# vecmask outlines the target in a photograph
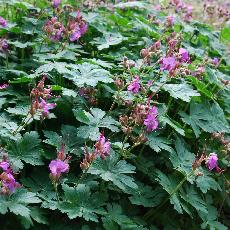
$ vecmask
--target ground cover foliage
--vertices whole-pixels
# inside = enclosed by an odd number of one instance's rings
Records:
[[[229,179],[229,153],[230,149],[229,124],[230,100],[229,81],[230,66],[228,45],[230,41],[229,14],[225,8],[214,15],[221,21],[219,29],[193,19],[191,6],[187,5],[181,1],[160,1],[160,5],[145,1],[112,2],[92,1],[36,1],[0,0],[0,98],[0,139],[1,143],[0,156],[0,217],[1,229],[105,229],[110,230],[127,229],[213,229],[224,230],[230,228],[229,197],[230,186]]]

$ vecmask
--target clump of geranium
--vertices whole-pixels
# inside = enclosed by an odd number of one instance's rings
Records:
[[[87,32],[88,26],[87,24],[81,15],[80,11],[78,9],[76,17],[71,16],[62,22],[58,20],[58,17],[53,17],[45,22],[43,29],[46,33],[49,39],[54,42],[65,40],[69,39],[70,42],[74,42],[78,40]],[[66,24],[63,22],[67,21],[67,23]]]
[[[84,170],[88,169],[92,163],[96,158],[98,155],[103,160],[108,156],[110,155],[110,148],[111,144],[110,141],[105,139],[104,133],[101,133],[100,136],[94,146],[94,148],[92,152],[90,152],[86,146],[84,149],[84,158],[82,162],[80,164],[81,169]]]
[[[69,161],[70,157],[65,155],[65,146],[66,145],[62,144],[60,151],[58,151],[56,159],[51,161],[49,165],[50,173],[50,177],[53,183],[57,183],[63,173],[67,173],[69,170]]]
[[[17,188],[21,187],[21,185],[17,182],[15,178],[14,173],[10,165],[10,163],[8,159],[7,155],[3,155],[2,159],[0,162],[0,183],[1,193],[6,195],[10,195],[10,194],[14,193]]]
[[[32,89],[31,94],[30,93],[32,103],[31,104],[30,114],[33,116],[35,115],[37,111],[40,111],[41,113],[41,118],[43,119],[49,116],[50,111],[49,110],[53,109],[57,106],[56,105],[55,103],[49,103],[48,100],[49,99],[52,97],[51,92],[51,86],[45,87],[45,83],[46,77],[45,75],[38,83],[36,87]]]

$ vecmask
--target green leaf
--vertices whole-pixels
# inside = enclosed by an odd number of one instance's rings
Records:
[[[170,126],[178,133],[183,136],[185,136],[185,134],[184,129],[180,126],[181,125],[170,118],[166,115],[164,116],[159,116],[160,123],[161,122],[166,123]]]
[[[147,143],[150,147],[151,148],[158,153],[159,152],[163,150],[165,150],[169,152],[173,152],[171,151],[173,150],[171,146],[170,147],[171,142],[166,138],[158,136],[159,134],[160,133],[153,132],[151,133],[146,136],[148,140]]]
[[[123,2],[119,3],[114,6],[116,8],[131,8],[136,7],[141,9],[142,8],[146,8],[147,6],[146,2],[138,1],[133,1],[131,2]]]
[[[104,33],[103,37],[100,37],[94,38],[94,41],[90,43],[95,44],[96,44],[99,51],[100,50],[101,50],[109,48],[111,46],[119,44],[123,41],[127,39],[124,37],[119,33],[111,33],[105,32],[107,33]]]
[[[110,116],[106,116],[105,112],[98,108],[91,108],[89,112],[77,109],[73,110],[75,116],[77,120],[87,125],[88,126],[81,126],[78,130],[78,136],[84,138],[89,138],[92,140],[97,140],[100,134],[99,129],[100,128],[105,128],[109,129],[114,132],[118,132],[119,123]]]
[[[208,171],[201,168],[199,168],[199,172],[203,173],[202,174],[201,176],[197,177],[196,181],[197,187],[201,188],[200,189],[203,193],[207,193],[208,190],[212,189],[216,191],[219,190],[221,191],[221,188],[214,178],[212,178],[212,174],[208,172]]]
[[[132,227],[136,227],[137,226],[129,217],[124,214],[123,213],[122,209],[120,205],[115,203],[113,203],[107,205],[108,213],[105,217],[102,218],[103,224],[106,230],[110,230],[111,228],[115,223],[122,227],[122,226],[128,228],[129,228],[131,224]],[[113,228],[116,229],[118,228]]]
[[[184,139],[177,138],[175,143],[176,151],[172,151],[170,154],[170,161],[172,162],[173,166],[173,168],[179,171],[185,175],[187,175],[191,172],[192,168],[192,164],[195,159],[195,155],[189,151],[188,150],[186,147],[186,143],[182,140]]]
[[[41,202],[41,201],[37,196],[36,198],[36,194],[31,192],[28,192],[24,189],[17,189],[15,193],[10,196],[9,198],[3,195],[0,195],[0,201],[1,205],[0,209],[0,213],[5,214],[8,210],[16,215],[19,215],[27,218],[28,220],[30,217],[30,213],[31,211],[29,206],[27,205],[32,204],[36,204]]]
[[[135,168],[133,165],[129,164],[124,160],[118,160],[118,156],[114,155],[116,154],[112,154],[109,156],[105,158],[107,159],[103,160],[99,158],[97,158],[93,163],[91,167],[89,168],[88,173],[100,176],[103,180],[108,181],[110,181],[115,185],[125,192],[126,192],[126,187],[132,188],[133,189],[137,189],[138,187],[133,178],[125,174],[131,174],[135,173]]]
[[[220,37],[221,35],[221,40],[226,43],[229,43],[230,41],[230,35],[229,37],[230,32],[230,28],[228,27],[226,27],[222,29],[221,32]]]
[[[15,166],[22,170],[23,166],[23,162],[33,165],[43,165],[42,159],[41,156],[42,150],[40,147],[41,140],[39,138],[38,132],[32,131],[24,134],[20,139],[13,141],[8,142],[7,149],[9,153],[10,158]]]
[[[63,213],[67,213],[67,214],[70,219],[73,219],[77,217],[83,217],[86,221],[92,220],[90,221],[98,222],[98,218],[97,214],[101,215],[106,213],[102,207],[104,205],[105,201],[105,196],[103,196],[98,193],[96,193],[92,194],[90,190],[86,185],[80,184],[76,188],[70,187],[67,185],[63,185],[63,189],[65,194],[65,197],[63,201],[58,205],[58,209]]]
[[[220,106],[216,103],[212,103],[212,104],[206,101],[203,101],[203,102],[199,104],[193,101],[192,101],[190,105],[190,116],[185,113],[181,111],[179,113],[185,123],[191,126],[197,138],[200,134],[201,133],[200,129],[205,130],[203,131],[211,133],[216,132],[229,132],[229,127],[228,123],[225,118],[224,113]]]
[[[200,96],[200,94],[189,85],[185,83],[180,83],[182,84],[167,84],[163,86],[163,89],[170,93],[170,94],[173,98],[178,99],[178,98],[186,102],[188,102],[190,101],[192,97],[196,96]]]
[[[162,200],[165,196],[165,192],[159,187],[153,190],[150,186],[144,184],[139,182],[138,185],[138,189],[136,190],[132,190],[131,192],[132,196],[129,197],[129,201],[130,200],[132,204],[139,205],[141,205],[145,207],[154,207],[160,204]]]
[[[175,189],[179,182],[173,177],[172,176],[168,176],[161,172],[161,171],[158,170],[156,171],[157,177],[156,179],[167,193],[171,194],[174,189]],[[179,213],[183,213],[183,207],[177,194],[174,194],[170,196],[170,203],[174,205],[174,207]]]
[[[109,83],[113,82],[113,78],[112,80],[110,73],[106,70],[102,68],[97,65],[95,65],[88,63],[84,62],[84,63],[78,65],[74,65],[70,66],[71,72],[70,70],[70,74],[64,75],[64,77],[73,81],[73,83],[79,87],[83,87],[85,85],[91,86],[95,87],[96,86],[98,82]]]
[[[213,96],[212,92],[208,90],[206,84],[205,84],[197,79],[198,78],[192,77],[191,78],[190,76],[186,78],[192,81],[190,82],[196,87],[199,92],[203,94],[207,97],[211,99],[213,98]]]
[[[78,130],[76,127],[67,125],[62,125],[61,130],[61,135],[58,134],[58,133],[51,131],[44,131],[44,134],[47,139],[42,142],[44,142],[57,148],[57,150],[60,150],[62,144],[65,144],[65,151],[68,152],[74,153],[78,155],[82,152],[80,149],[82,144],[84,143],[84,140],[81,138],[77,136]]]
[[[190,185],[191,186],[186,186],[185,190],[182,189],[180,193],[180,195],[185,202],[187,202],[199,212],[208,213],[206,204],[204,200],[202,200],[202,199],[198,193],[194,188],[194,186]]]

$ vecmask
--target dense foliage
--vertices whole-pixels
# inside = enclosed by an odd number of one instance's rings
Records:
[[[162,5],[157,6],[147,1],[134,1],[104,4],[86,0],[82,6],[80,1],[68,0],[38,1],[0,0],[0,98],[0,139],[1,143],[0,160],[0,217],[1,229],[105,229],[109,230],[126,229],[210,229],[227,230],[230,225],[229,177],[230,129],[229,125],[230,99],[229,83],[230,64],[227,46],[230,40],[229,15],[225,8],[219,16],[222,26],[218,30],[211,26],[192,19],[192,8],[181,1],[160,1]]]

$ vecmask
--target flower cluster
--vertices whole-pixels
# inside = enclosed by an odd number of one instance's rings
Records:
[[[63,143],[61,149],[57,154],[57,159],[51,161],[49,165],[50,173],[50,177],[53,182],[57,182],[60,178],[62,174],[63,173],[67,173],[69,170],[69,164],[68,164],[70,157],[67,157],[65,153],[65,146]]]
[[[99,157],[104,160],[110,153],[110,145],[111,145],[110,141],[105,139],[104,133],[101,133],[100,136],[94,146],[94,150],[91,152],[88,151],[87,147],[85,147],[84,152],[84,158],[82,162],[80,164],[81,169],[83,170],[88,169],[93,161],[95,160],[97,156],[101,156]]]
[[[42,114],[42,118],[48,117],[48,116],[50,112],[48,111],[56,107],[56,104],[54,103],[48,103],[47,100],[48,99],[52,97],[51,94],[51,87],[45,88],[45,81],[46,77],[44,76],[41,81],[40,80],[36,87],[32,89],[31,94],[32,103],[31,105],[30,114],[33,115],[39,110]]]
[[[75,42],[87,32],[88,26],[81,16],[80,11],[77,11],[77,15],[75,18],[69,17],[66,27],[62,22],[58,21],[58,17],[52,17],[51,19],[46,21],[43,28],[50,40],[54,42],[60,41],[65,38],[65,39],[69,39],[71,42]]]
[[[158,114],[158,110],[156,106],[154,106],[150,109],[149,110],[149,111],[145,120],[144,119],[144,124],[146,127],[146,131],[148,132],[152,132],[152,131],[157,129],[158,127],[158,122],[157,118]]]
[[[169,72],[170,76],[175,76],[176,74],[183,73],[184,69],[183,68],[183,63],[190,63],[190,58],[189,54],[187,50],[183,48],[178,48],[179,44],[179,42],[177,38],[173,35],[175,37],[168,39],[168,48],[166,56],[160,59],[159,64],[160,62],[160,70],[163,71],[167,70]],[[188,71],[185,72],[189,72],[189,69]]]
[[[54,42],[59,41],[62,39],[65,33],[65,28],[62,24],[62,23],[58,21],[57,17],[52,17],[51,19],[46,21],[44,26],[43,28],[50,40]]]
[[[171,0],[170,3],[171,5],[175,7],[177,13],[181,12],[182,14],[182,18],[185,20],[183,21],[190,22],[192,20],[193,14],[192,16],[193,12],[193,7],[190,5],[188,5],[181,0]]]
[[[74,19],[70,19],[67,25],[68,34],[70,34],[69,39],[72,43],[73,42],[77,40],[84,35],[87,31],[88,27],[86,23],[83,19],[79,11],[78,10],[76,18],[73,20]]]
[[[1,162],[0,163],[0,170],[2,171],[0,175],[1,187],[1,192],[4,194],[8,195],[14,193],[17,187],[18,188],[22,186],[15,180],[15,179],[13,171],[8,160],[6,156],[3,156],[3,158]]]
[[[157,41],[150,46],[150,47],[142,49],[140,52],[141,57],[144,59],[144,63],[147,63],[149,66],[151,63],[151,57],[159,52],[160,48],[161,48],[161,44],[160,40],[158,41]]]

